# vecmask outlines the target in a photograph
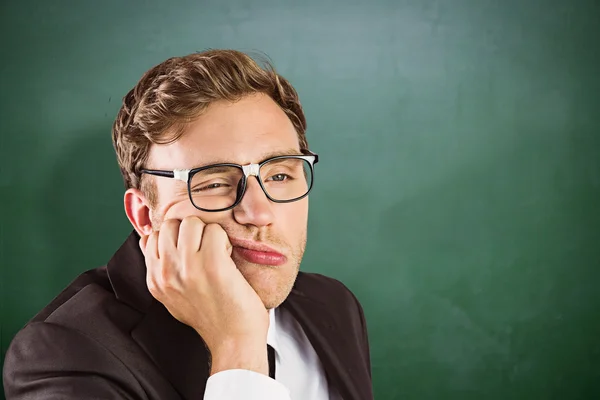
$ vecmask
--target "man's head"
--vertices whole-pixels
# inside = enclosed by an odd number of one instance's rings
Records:
[[[308,198],[288,203],[273,202],[268,199],[255,178],[251,176],[247,179],[245,193],[240,203],[228,211],[213,212],[201,211],[191,202],[185,181],[141,173],[144,169],[159,170],[190,169],[217,163],[247,164],[260,162],[273,155],[307,153],[308,147],[305,136],[306,122],[296,91],[289,83],[269,66],[262,68],[248,56],[236,51],[214,50],[182,57],[169,59],[148,71],[134,88],[126,95],[113,127],[113,142],[127,190],[124,198],[127,215],[139,235],[146,235],[159,228],[164,219],[181,219],[194,214],[207,223],[219,223],[233,241],[254,241],[269,246],[288,258],[283,265],[273,267],[250,262],[235,251],[232,256],[238,268],[268,308],[277,307],[287,296],[295,280],[306,244]]]

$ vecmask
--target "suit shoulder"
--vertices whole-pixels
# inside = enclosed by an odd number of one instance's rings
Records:
[[[69,305],[73,298],[77,296],[81,291],[89,287],[96,287],[107,293],[111,292],[111,288],[106,271],[106,267],[100,267],[83,272],[70,283],[40,311],[33,317],[29,323],[46,321],[45,320],[59,309]]]
[[[115,295],[107,275],[105,267],[90,270],[80,275],[33,318],[27,325],[44,322],[72,329],[102,342],[110,341],[110,336],[124,336],[138,321],[141,314],[127,305],[119,301]]]
[[[5,371],[10,370],[16,365],[21,365],[21,361],[25,360],[27,361],[45,359],[63,359],[67,358],[72,361],[78,361],[85,360],[87,357],[79,357],[72,349],[77,349],[77,353],[87,353],[86,355],[94,354],[96,357],[100,354],[109,354],[103,346],[92,338],[74,329],[49,322],[43,321],[33,321],[28,324],[15,335],[8,348],[6,354]],[[76,357],[71,357],[71,355],[77,355]]]

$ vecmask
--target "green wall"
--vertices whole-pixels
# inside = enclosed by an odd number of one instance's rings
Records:
[[[80,272],[104,264],[131,230],[122,208],[122,185],[110,139],[110,128],[122,97],[147,69],[168,57],[214,47],[265,52],[297,88],[307,112],[309,145],[322,156],[311,201],[308,250],[302,269],[329,274],[345,282],[363,302],[369,325],[376,399],[600,399],[600,86],[600,6],[594,1],[521,0],[289,1],[24,1],[1,4],[0,35],[2,45],[0,122],[1,254],[1,344],[3,355],[14,333]]]

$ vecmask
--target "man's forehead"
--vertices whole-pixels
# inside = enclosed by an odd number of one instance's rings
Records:
[[[272,147],[256,146],[252,148],[248,148],[242,152],[231,149],[224,149],[218,153],[195,148],[191,146],[183,148],[175,148],[174,144],[168,145],[154,145],[150,153],[150,160],[151,168],[160,169],[189,169],[201,167],[214,164],[231,163],[243,165],[254,163],[258,163],[274,157],[289,155],[300,155],[301,153],[299,146],[290,146]]]

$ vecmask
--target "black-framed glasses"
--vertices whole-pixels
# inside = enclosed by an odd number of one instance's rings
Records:
[[[245,193],[249,176],[255,176],[261,188],[269,200],[278,203],[287,203],[297,201],[307,196],[312,189],[314,178],[314,166],[318,161],[318,155],[308,151],[306,155],[285,155],[273,157],[256,164],[241,165],[230,163],[219,163],[192,169],[160,170],[141,169],[142,173],[158,176],[177,179],[187,183],[188,195],[194,207],[202,211],[212,212],[225,211],[235,207],[240,203]]]

